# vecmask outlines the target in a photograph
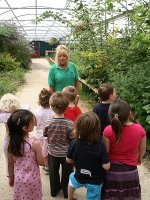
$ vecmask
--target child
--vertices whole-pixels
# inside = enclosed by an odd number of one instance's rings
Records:
[[[44,168],[46,172],[45,174],[47,175],[49,174],[48,159],[48,151],[47,147],[48,145],[47,138],[43,136],[43,128],[44,130],[46,120],[50,118],[54,115],[53,111],[49,108],[49,101],[51,94],[47,89],[43,88],[40,93],[39,96],[39,100],[38,102],[41,107],[36,110],[35,110],[34,114],[36,118],[36,133],[37,137],[39,140],[41,144],[42,152],[42,154],[44,158],[44,164],[45,164]]]
[[[74,136],[72,132],[73,127],[74,123],[71,121],[64,118],[64,113],[69,104],[69,101],[67,97],[60,92],[57,92],[52,94],[50,98],[50,106],[52,110],[53,110],[55,114],[53,118],[48,120],[47,120],[45,129],[44,134],[44,136],[47,136],[48,140],[48,157],[50,174],[50,178],[51,196],[55,197],[61,188],[63,190],[64,198],[68,198],[67,185],[68,185],[69,177],[70,174],[73,170],[73,165],[71,164],[67,164],[66,161],[66,154],[71,140]],[[59,171],[60,165],[62,166],[62,169],[61,182],[60,179]]]
[[[14,190],[13,199],[16,200],[23,199],[27,199],[32,200],[30,199],[42,200],[42,196],[41,183],[39,167],[38,165],[42,165],[44,164],[42,155],[41,150],[40,142],[39,141],[29,137],[29,132],[33,131],[33,130],[35,123],[35,117],[30,111],[22,109],[19,109],[11,114],[10,118],[8,119],[7,124],[9,131],[10,140],[8,148],[8,162],[9,178],[9,182],[10,186],[14,186]]]
[[[12,94],[8,93],[4,95],[3,95],[0,100],[0,123],[4,123],[5,124],[6,132],[4,140],[4,153],[6,161],[6,174],[8,177],[8,149],[9,139],[9,135],[7,125],[7,121],[11,114],[13,112],[21,107],[20,103],[18,98]]]
[[[140,164],[146,150],[146,135],[145,131],[141,125],[137,123],[130,122],[131,113],[131,109],[127,102],[123,100],[117,100],[110,104],[109,110],[109,114],[111,122],[111,125],[107,126],[104,131],[103,135],[104,143],[108,152],[111,163],[111,167],[110,172],[107,172],[107,178],[106,183],[104,187],[105,191],[105,199],[119,199],[123,200],[128,199],[137,200],[141,200],[141,191],[138,172],[137,165]]]
[[[101,103],[99,103],[94,107],[93,112],[95,112],[97,115],[100,121],[101,125],[101,132],[102,134],[104,130],[106,126],[107,126],[111,123],[110,122],[108,114],[108,110],[111,102],[115,100],[116,96],[116,92],[112,84],[106,83],[102,83],[104,84],[101,84],[98,91],[99,97],[101,101]]]
[[[65,118],[68,119],[72,120],[74,123],[75,121],[80,114],[82,113],[80,109],[76,104],[75,106],[76,95],[77,97],[76,88],[73,86],[68,86],[64,88],[63,88],[62,92],[69,100],[69,105],[64,113]]]
[[[86,187],[87,189],[87,195],[86,199],[89,200],[100,200],[101,190],[103,182],[104,173],[103,169],[108,170],[110,169],[110,165],[105,147],[101,141],[99,131],[100,133],[100,123],[98,118],[95,113],[91,112],[88,112],[81,115],[80,115],[75,124],[75,140],[72,141],[67,153],[67,157],[66,160],[69,164],[70,163],[74,162],[75,168],[75,172],[74,172],[70,175],[68,189],[68,198],[69,200],[73,200],[74,198],[73,197],[75,189],[82,187]]]

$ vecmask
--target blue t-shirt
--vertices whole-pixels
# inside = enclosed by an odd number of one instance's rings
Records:
[[[101,127],[101,132],[102,134],[104,130],[109,124],[110,126],[109,114],[108,116],[108,111],[110,104],[110,103],[107,104],[101,103],[99,104],[98,104],[93,108],[93,112],[96,113],[100,121]]]

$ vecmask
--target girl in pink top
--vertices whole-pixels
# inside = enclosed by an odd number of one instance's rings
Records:
[[[107,174],[107,178],[106,182],[104,186],[104,200],[110,199],[121,200],[133,199],[131,200],[141,200],[141,193],[137,165],[140,164],[146,150],[146,134],[144,128],[140,124],[134,123],[130,120],[131,114],[131,109],[127,102],[123,100],[119,100],[112,103],[109,108],[109,116],[111,121],[111,125],[106,127],[104,131],[103,137],[104,143],[108,152],[111,163],[111,169]]]
[[[42,191],[40,175],[39,166],[44,164],[41,149],[40,142],[31,137],[30,138],[28,133],[32,131],[34,127],[35,123],[35,117],[30,111],[22,109],[19,109],[11,114],[10,118],[8,119],[7,124],[9,131],[10,140],[8,148],[8,161],[9,181],[9,185],[13,187],[14,185],[13,199],[16,200],[24,199],[27,200],[31,200],[35,199],[38,200],[42,200]]]

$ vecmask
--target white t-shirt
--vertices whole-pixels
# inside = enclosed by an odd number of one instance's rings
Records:
[[[6,124],[8,119],[12,113],[10,113],[0,112],[0,123],[4,123],[6,125],[4,126],[8,126]],[[25,109],[30,110],[31,109],[31,105],[29,104],[24,104],[26,105],[21,105],[21,109]],[[8,135],[8,130],[6,127],[6,136],[5,136],[7,139]]]
[[[12,113],[0,113],[0,123],[6,123],[11,114]]]
[[[34,111],[34,114],[36,118],[37,123],[36,132],[37,138],[39,138],[43,136],[43,130],[45,126],[45,121],[49,120],[48,119],[53,117],[54,113],[50,108],[42,108],[42,107]]]
[[[6,113],[8,112],[0,112],[0,123],[6,123],[11,114],[10,112]],[[31,105],[29,104],[24,104],[26,105],[21,105],[21,109],[25,109],[30,110],[31,109]]]

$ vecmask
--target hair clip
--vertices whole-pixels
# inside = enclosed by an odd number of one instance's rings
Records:
[[[42,98],[45,98],[47,96],[45,95],[41,95]]]
[[[114,117],[118,118],[120,116],[118,114],[114,114]]]
[[[21,124],[20,123],[20,117],[17,121],[17,125]]]

